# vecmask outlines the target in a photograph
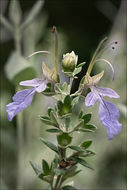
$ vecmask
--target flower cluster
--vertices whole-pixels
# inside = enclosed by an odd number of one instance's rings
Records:
[[[102,98],[106,96],[107,96],[111,98],[119,98],[119,96],[116,92],[109,88],[97,87],[97,85],[102,77],[103,77],[104,71],[102,71],[102,72],[96,75],[91,77],[89,73],[87,72],[85,76],[84,87],[82,95],[86,93],[88,88],[92,91],[91,92],[87,94],[86,98],[85,99],[85,105],[88,107],[93,106],[98,100],[99,102],[99,106],[98,115],[100,120],[102,124],[106,127],[108,135],[108,138],[111,139],[120,132],[121,128],[121,124],[118,122],[119,112],[116,106],[113,104]],[[30,105],[33,97],[36,92],[39,93],[45,91],[48,86],[47,85],[49,82],[51,85],[50,91],[54,91],[54,87],[57,82],[57,74],[55,69],[54,67],[51,71],[45,64],[46,63],[42,63],[42,69],[44,77],[44,80],[37,78],[31,80],[23,81],[19,83],[22,86],[30,86],[34,87],[30,89],[25,89],[18,92],[13,96],[13,102],[8,104],[6,107],[6,110],[8,114],[8,120],[11,121],[15,115]],[[75,71],[76,75],[81,70],[82,64],[81,67],[76,67],[78,59],[78,56],[76,56],[73,50],[71,53],[66,53],[68,54],[63,55],[62,66],[64,74],[69,73],[74,73]],[[94,62],[96,61],[95,59]]]

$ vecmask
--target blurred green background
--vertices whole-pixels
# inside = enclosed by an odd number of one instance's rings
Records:
[[[105,69],[105,76],[101,82],[100,86],[108,87],[114,89],[120,96],[119,100],[110,100],[117,105],[120,111],[120,121],[123,126],[121,133],[115,137],[112,141],[108,141],[106,131],[99,121],[97,114],[98,104],[93,107],[86,110],[85,105],[80,105],[85,112],[93,112],[92,120],[98,128],[94,135],[88,134],[76,134],[74,144],[77,144],[85,140],[92,138],[94,141],[91,150],[96,151],[97,155],[86,160],[94,167],[95,171],[80,167],[83,171],[69,181],[68,184],[72,184],[79,189],[103,189],[126,190],[127,175],[126,158],[127,154],[126,149],[126,6],[127,4],[125,0],[44,0],[46,1],[24,0],[16,1],[0,0],[1,14],[1,67],[0,71],[1,81],[0,85],[1,89],[1,112],[0,116],[1,128],[0,138],[1,144],[1,190],[6,189],[47,189],[47,184],[38,179],[30,165],[29,159],[41,164],[42,157],[50,163],[54,155],[50,150],[39,141],[40,136],[56,142],[55,136],[45,132],[45,128],[40,121],[37,116],[41,114],[45,114],[48,106],[54,106],[55,101],[51,97],[47,97],[40,94],[35,95],[31,105],[26,109],[15,117],[11,123],[7,121],[7,115],[4,106],[13,100],[11,98],[17,90],[22,89],[18,85],[19,81],[29,79],[42,77],[41,66],[41,62],[45,61],[48,66],[52,68],[54,64],[54,35],[51,32],[52,25],[56,25],[59,35],[59,63],[61,63],[62,54],[73,51],[78,55],[79,63],[86,61],[87,63],[83,68],[82,72],[78,75],[78,79],[73,82],[73,93],[78,87],[79,82],[85,73],[92,55],[101,39],[108,35],[109,39],[107,42],[118,41],[118,47],[114,50],[110,48],[103,53],[102,57],[107,59],[113,64],[115,72],[115,79],[112,83],[111,71],[107,65],[103,64],[96,64],[93,70],[93,74]],[[53,52],[51,56],[44,54],[36,55],[27,60],[26,57],[34,51],[47,50]],[[61,73],[61,81],[67,80]]]

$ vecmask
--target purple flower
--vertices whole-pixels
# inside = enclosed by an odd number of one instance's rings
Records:
[[[7,106],[6,104],[6,110],[8,114],[8,120],[11,121],[12,121],[13,117],[18,113],[24,109],[31,104],[33,96],[34,96],[35,92],[38,92],[39,93],[45,90],[46,88],[46,80],[42,80],[37,78],[36,79],[24,81],[23,81],[18,84],[25,86],[31,86],[34,88],[22,90],[18,92],[14,95],[12,99],[13,99],[13,102],[8,104]]]
[[[85,105],[88,107],[93,106],[98,100],[99,102],[99,106],[98,115],[101,122],[106,128],[108,134],[108,138],[109,140],[113,139],[113,137],[119,133],[121,129],[122,125],[119,123],[117,119],[119,118],[119,112],[116,106],[108,101],[103,99],[103,97],[107,96],[111,98],[119,98],[119,95],[113,90],[109,88],[97,87],[93,80],[93,77],[87,76],[88,77],[87,86],[88,88],[88,85],[92,92],[88,93],[88,94],[85,99]],[[97,80],[98,77],[96,77],[97,75],[95,75],[94,78],[95,79]],[[101,72],[101,77],[100,78],[103,76]],[[91,82],[88,83],[88,82],[89,81]],[[89,86],[88,84],[90,84]]]
[[[11,121],[12,121],[13,117],[21,111],[23,110],[31,104],[32,100],[33,97],[36,92],[39,93],[43,92],[46,88],[47,87],[47,83],[50,82],[54,87],[54,83],[55,85],[57,79],[55,70],[54,69],[50,70],[43,62],[42,68],[44,76],[44,80],[37,78],[30,80],[20,82],[19,84],[23,86],[31,86],[34,88],[22,90],[16,93],[13,97],[13,102],[6,105],[6,110],[8,114],[8,120]]]

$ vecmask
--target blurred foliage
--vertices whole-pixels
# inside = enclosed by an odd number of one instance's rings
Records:
[[[84,75],[92,55],[99,41],[105,36],[109,36],[109,41],[118,40],[118,48],[113,52],[110,48],[101,56],[108,59],[113,64],[115,71],[115,80],[112,82],[110,81],[111,73],[109,69],[100,63],[96,64],[93,71],[93,74],[105,69],[105,76],[101,84],[112,88],[117,91],[121,98],[117,101],[113,101],[118,105],[120,112],[120,121],[123,125],[122,133],[111,141],[107,141],[105,129],[98,120],[96,111],[98,105],[88,110],[88,113],[93,112],[94,116],[91,118],[98,127],[98,131],[94,134],[94,141],[92,145],[97,154],[96,159],[91,157],[89,161],[95,169],[94,172],[87,169],[83,170],[78,176],[74,177],[75,185],[79,189],[83,187],[97,189],[107,188],[124,190],[126,187],[126,178],[127,174],[126,163],[126,132],[125,128],[126,124],[126,40],[126,1],[122,0],[87,0],[83,1],[79,0],[57,0],[33,1],[35,0],[28,1],[20,0],[18,5],[18,1],[1,0],[0,4],[1,8],[1,19],[4,24],[1,24],[1,67],[0,71],[1,81],[0,85],[1,89],[1,160],[1,185],[2,189],[15,189],[22,185],[22,189],[47,188],[47,184],[42,182],[37,179],[29,163],[29,159],[41,162],[42,156],[48,163],[53,157],[53,153],[40,143],[38,139],[39,136],[46,137],[53,142],[55,141],[54,136],[44,131],[46,127],[40,122],[37,116],[45,113],[45,108],[53,106],[54,100],[41,95],[35,96],[31,106],[21,113],[23,118],[22,123],[23,128],[22,137],[23,142],[21,151],[22,155],[22,171],[19,172],[22,177],[22,184],[17,184],[18,178],[17,168],[18,164],[19,145],[18,124],[16,117],[11,124],[8,122],[5,110],[5,105],[10,102],[13,95],[18,87],[17,85],[19,81],[27,79],[32,79],[33,76],[42,77],[41,66],[41,62],[45,61],[49,67],[53,68],[54,60],[54,37],[51,33],[51,27],[56,24],[59,35],[59,61],[65,53],[73,51],[78,55],[79,63],[86,61],[86,63],[83,67],[82,71],[75,80],[73,84],[73,93],[78,87],[79,82]],[[44,55],[36,55],[27,60],[26,56],[38,50],[48,50],[52,52],[52,56]],[[76,139],[75,143],[93,137],[90,135],[85,136],[75,133]],[[79,103],[83,110],[85,110],[85,106]],[[21,53],[17,53],[20,44]],[[16,45],[16,40],[20,43]],[[63,81],[65,77],[61,75]],[[83,169],[80,165],[78,169]],[[17,34],[18,27],[18,36]]]

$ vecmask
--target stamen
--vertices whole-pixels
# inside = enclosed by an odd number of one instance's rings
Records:
[[[119,43],[116,41],[113,42],[109,44],[105,47],[102,49],[101,48],[105,41],[107,41],[108,38],[106,37],[105,39],[101,41],[96,50],[94,54],[92,59],[88,68],[88,71],[87,71],[89,74],[89,76],[91,71],[93,67],[93,66],[97,59],[104,51],[110,47],[112,47],[113,51],[115,48],[116,47],[112,46]],[[109,64],[111,62],[109,62],[106,60]]]
[[[100,50],[100,49],[104,43],[108,40],[108,37],[105,37],[99,44],[93,56],[89,66],[88,69],[88,71],[87,71],[89,74],[90,75],[92,69],[94,64],[94,62],[98,53]]]
[[[28,59],[34,55],[44,53],[51,54],[51,52],[47,51],[36,51],[38,52],[33,52],[33,53],[26,57],[26,59]]]
[[[115,47],[111,45],[119,44],[118,43],[117,41],[114,42],[112,42],[106,46],[106,47],[101,50],[100,51],[96,57],[95,60],[106,50],[111,47],[113,48],[111,49],[115,49]]]
[[[58,75],[58,34],[55,26],[53,26],[52,31],[55,35],[55,60],[56,72]]]
[[[114,80],[114,69],[111,63],[105,59],[99,59],[94,61],[97,62],[103,61],[108,64],[111,68],[113,75],[112,80]]]

